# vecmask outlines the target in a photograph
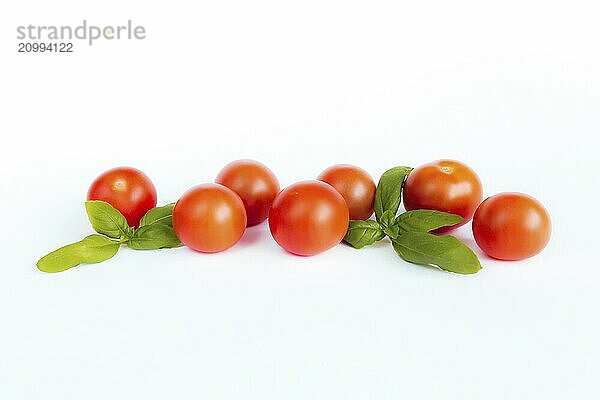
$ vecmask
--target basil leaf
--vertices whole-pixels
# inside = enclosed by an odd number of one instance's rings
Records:
[[[181,246],[181,243],[172,227],[164,224],[157,223],[149,225],[146,225],[137,229],[127,243],[130,248],[138,250],[146,250],[177,247]]]
[[[56,250],[43,257],[36,263],[39,270],[50,273],[61,272],[78,265],[85,263],[89,264],[102,262],[111,258],[116,254],[121,244],[104,236],[93,234],[78,242],[64,246]]]
[[[481,268],[480,262],[474,252],[467,246],[453,236],[437,236],[432,234],[421,232],[408,231],[400,234],[396,239],[392,240],[392,244],[396,252],[406,261],[417,264],[434,266],[444,270],[461,274],[472,274],[478,272]]]
[[[382,215],[380,220],[380,224],[383,229],[384,233],[388,235],[389,237],[393,239],[397,237],[400,231],[399,227],[395,223],[395,213],[390,210],[386,210]]]
[[[343,240],[355,248],[359,249],[365,246],[370,245],[384,238],[385,235],[381,227],[377,221],[369,220],[351,220],[346,234]]]
[[[385,211],[389,211],[395,216],[398,210],[401,200],[401,196],[403,185],[412,168],[400,166],[391,169],[383,173],[377,186],[374,205],[377,222],[381,222],[381,218]]]
[[[91,224],[95,231],[101,234],[117,239],[130,238],[133,232],[133,229],[129,227],[125,218],[118,210],[108,203],[101,201],[87,201],[85,204],[86,210]]]
[[[383,227],[387,227],[391,226],[395,224],[395,213],[391,210],[385,210],[381,216],[379,222]]]
[[[393,225],[385,228],[383,229],[384,233],[392,239],[393,239],[397,238],[400,232],[399,226]]]
[[[447,226],[451,226],[464,221],[464,220],[461,216],[444,212],[433,210],[428,210],[422,209],[405,212],[396,217],[395,223],[401,231],[405,232],[410,231],[425,232],[429,232],[436,229]]]
[[[175,203],[171,203],[161,207],[156,207],[150,210],[144,215],[140,221],[140,227],[150,225],[156,223],[162,224],[173,227],[172,220],[172,214]]]

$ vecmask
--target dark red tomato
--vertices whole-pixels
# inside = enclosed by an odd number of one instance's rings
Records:
[[[549,214],[542,204],[533,197],[520,193],[500,193],[486,199],[478,208],[473,219],[473,233],[478,246],[491,257],[503,260],[518,260],[530,257],[542,251],[550,239],[551,233],[551,222]]]
[[[329,184],[335,188],[342,196],[346,202],[349,210],[349,218],[352,220],[362,220],[367,219],[373,214],[376,186],[371,176],[364,170],[356,166],[345,164],[339,164],[330,167],[323,171],[317,178],[319,180]]]
[[[122,213],[130,226],[137,227],[140,220],[148,210],[156,207],[157,201],[157,193],[154,185],[150,179],[141,171],[137,169],[129,167],[119,167],[109,170],[103,173],[93,181],[88,191],[87,196],[87,200],[98,200],[106,202],[110,204]]]
[[[404,203],[406,210],[425,209],[436,210],[459,215],[464,218],[464,222],[452,226],[438,229],[437,233],[447,232],[464,224],[470,220],[482,199],[482,184],[476,173],[464,163],[452,160],[438,160],[415,168],[408,176],[403,192],[404,198]]]
[[[238,194],[242,200],[246,209],[248,226],[256,225],[264,221],[268,216],[271,205],[276,196],[279,192],[280,188],[278,180],[271,170],[263,164],[253,160],[237,160],[226,165],[219,173],[216,179],[216,182],[229,188]]]
[[[243,203],[237,194],[228,188],[218,184],[209,183],[196,186],[186,191],[176,204],[173,211],[173,227],[178,237],[183,244],[197,251],[210,253],[219,252],[229,248],[239,241],[245,231],[247,220]]]
[[[318,181],[302,181],[286,188],[280,192],[273,203],[269,216],[269,226],[273,237],[278,244],[286,250],[294,254],[308,256],[322,252],[340,243],[345,235],[349,221],[349,214],[347,205],[343,198],[331,185]]]

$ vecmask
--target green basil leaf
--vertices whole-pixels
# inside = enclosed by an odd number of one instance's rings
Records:
[[[395,216],[398,210],[401,200],[401,196],[403,185],[412,168],[409,167],[399,166],[386,171],[381,177],[377,186],[374,207],[377,221],[381,221],[381,218],[385,211],[389,211]]]
[[[101,234],[117,239],[125,239],[130,238],[133,232],[133,229],[129,227],[125,218],[118,210],[108,203],[101,201],[87,201],[85,204],[86,210],[91,224],[95,231]]]
[[[385,210],[380,219],[380,224],[383,229],[384,233],[388,235],[389,237],[393,239],[397,237],[399,233],[400,229],[396,226],[395,219],[395,213],[391,210]]]
[[[355,248],[359,249],[365,246],[370,245],[384,238],[385,235],[381,227],[377,221],[369,220],[351,220],[346,234],[343,240]]]
[[[39,270],[50,273],[61,272],[78,265],[85,263],[89,264],[102,262],[111,258],[116,254],[121,244],[104,236],[93,234],[78,242],[64,246],[54,251],[43,257],[36,263]]]
[[[385,228],[383,229],[384,233],[392,239],[393,239],[397,238],[400,232],[399,226],[393,225]]]
[[[437,236],[432,234],[421,232],[408,231],[400,234],[392,243],[395,250],[404,260],[412,263],[437,267],[443,270],[461,274],[470,274],[477,273],[481,268],[480,262],[474,252],[467,246],[453,236]]]
[[[144,215],[140,221],[140,227],[150,225],[156,223],[162,224],[173,227],[172,220],[172,214],[175,203],[171,203],[161,207],[156,207],[150,210]]]
[[[385,210],[381,216],[379,222],[383,227],[387,227],[391,226],[395,224],[395,214],[396,213],[391,210]]]
[[[401,231],[405,232],[409,231],[424,232],[429,232],[436,229],[447,226],[451,226],[464,221],[464,220],[461,216],[434,210],[428,210],[423,209],[419,210],[414,210],[403,213],[396,217],[395,223]]]
[[[172,227],[164,224],[157,223],[143,226],[136,230],[127,243],[129,247],[138,250],[147,250],[165,248],[172,248],[181,246],[181,242],[176,235]]]

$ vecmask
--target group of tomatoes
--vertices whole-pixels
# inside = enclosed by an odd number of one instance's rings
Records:
[[[280,190],[280,185],[274,173],[263,164],[252,160],[239,160],[226,165],[218,174],[214,183],[206,183],[193,187],[183,194],[174,207],[172,215],[173,229],[182,243],[196,251],[211,253],[226,250],[238,242],[248,226],[259,224],[267,219],[272,236],[281,247],[294,254],[309,256],[322,252],[340,243],[345,236],[350,220],[367,219],[373,215],[376,186],[371,176],[363,169],[350,165],[335,165],[325,170],[314,180],[301,181]],[[542,250],[550,239],[551,227],[549,214],[540,202],[530,196],[519,193],[503,193],[492,196],[482,202],[483,191],[480,179],[472,169],[463,163],[451,160],[439,160],[413,169],[404,183],[403,197],[406,210],[429,209],[460,215],[465,220],[457,225],[438,229],[435,233],[442,234],[473,219],[473,233],[478,246],[491,257],[504,260],[516,260],[533,256]],[[103,200],[121,212],[130,226],[137,227],[143,215],[157,204],[157,192],[151,180],[141,171],[128,167],[118,167],[105,172],[93,182],[88,192],[88,200]]]

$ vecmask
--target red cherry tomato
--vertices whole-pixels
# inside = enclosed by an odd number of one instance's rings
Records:
[[[264,165],[254,160],[237,160],[226,165],[219,173],[216,179],[216,182],[229,188],[238,194],[242,200],[246,209],[248,226],[256,225],[264,221],[268,216],[271,205],[276,196],[279,192],[280,188],[278,180],[271,170]]]
[[[304,181],[289,186],[280,192],[273,203],[269,216],[269,226],[273,237],[282,248],[294,254],[308,256],[322,252],[340,243],[345,235],[349,221],[349,214],[347,205],[343,198],[331,185],[318,181]]]
[[[373,214],[376,186],[371,176],[364,170],[356,166],[344,164],[339,164],[330,167],[323,171],[317,178],[319,180],[329,184],[335,188],[342,196],[346,202],[349,210],[349,218],[352,220],[362,220],[367,219]]]
[[[118,167],[107,171],[102,174],[93,181],[88,191],[87,196],[87,200],[98,200],[106,202],[110,204],[122,213],[130,226],[137,227],[140,220],[148,210],[156,207],[157,201],[157,193],[155,187],[150,179],[142,171],[129,167]]]
[[[406,210],[425,209],[436,210],[459,215],[465,218],[463,222],[450,227],[439,228],[436,232],[441,233],[449,231],[463,225],[471,219],[482,198],[482,184],[476,173],[465,164],[458,161],[448,160],[438,160],[415,168],[409,175],[406,181],[403,193],[404,197],[404,203]]]
[[[183,244],[197,251],[211,253],[222,251],[232,246],[239,241],[245,231],[247,220],[243,203],[237,194],[228,188],[218,184],[209,183],[196,186],[186,191],[176,204],[173,211],[173,227],[177,235]]]
[[[473,233],[478,246],[491,257],[503,260],[518,260],[530,257],[541,252],[548,242],[551,234],[551,222],[549,214],[542,204],[533,197],[520,193],[500,193],[486,199],[478,208],[473,219]]]

